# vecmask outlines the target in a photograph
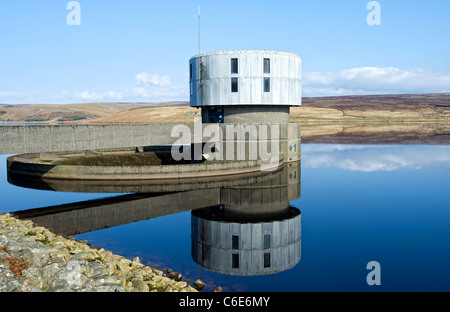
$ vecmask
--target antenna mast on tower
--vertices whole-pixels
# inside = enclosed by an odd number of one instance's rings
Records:
[[[201,47],[200,44],[200,37],[201,39],[200,34],[201,36],[200,31],[200,5],[198,8],[198,53],[200,54]]]

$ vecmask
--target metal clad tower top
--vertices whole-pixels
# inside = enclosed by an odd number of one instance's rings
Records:
[[[287,52],[268,50],[228,50],[196,54],[190,60],[190,101],[192,107],[254,105],[301,106],[301,100],[302,60],[297,54]]]

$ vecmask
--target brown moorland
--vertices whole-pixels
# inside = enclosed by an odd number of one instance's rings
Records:
[[[396,142],[415,143],[450,144],[450,93],[430,94],[376,95],[325,97],[311,97],[302,99],[302,107],[291,107],[291,122],[302,122],[302,142],[377,143],[392,143]],[[96,124],[149,123],[192,123],[195,117],[200,117],[200,110],[190,107],[188,102],[164,102],[162,103],[91,103],[48,105],[0,105],[0,122],[14,123],[77,124],[83,123]]]

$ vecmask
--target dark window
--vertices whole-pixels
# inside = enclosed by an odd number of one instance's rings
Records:
[[[264,249],[269,249],[270,247],[270,234],[264,234]]]
[[[264,58],[264,74],[270,74],[270,59],[268,58]]]
[[[235,235],[232,235],[232,249],[239,249],[239,236]]]
[[[190,76],[191,80],[193,76],[193,67],[191,63],[190,65]]]
[[[270,267],[270,254],[271,253],[267,252],[265,253],[264,254],[264,266],[265,268]]]
[[[223,113],[223,108],[221,107],[207,107],[206,109],[202,109],[202,114],[206,114],[204,115],[208,117],[205,117],[208,123],[222,123],[224,122]]]
[[[270,78],[264,78],[264,92],[270,92]]]
[[[236,93],[234,92],[238,92],[238,78],[231,78],[231,92]]]
[[[231,61],[231,74],[238,74],[238,59],[236,58],[232,58]]]
[[[232,268],[239,268],[239,254],[232,254]]]

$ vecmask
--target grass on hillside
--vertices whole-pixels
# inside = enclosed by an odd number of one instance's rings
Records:
[[[52,164],[57,165],[86,166],[152,166],[176,164],[184,163],[173,160],[170,153],[161,153],[147,152],[145,153],[122,154],[112,155],[103,155],[76,157],[69,158],[56,161]]]

